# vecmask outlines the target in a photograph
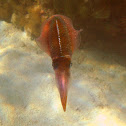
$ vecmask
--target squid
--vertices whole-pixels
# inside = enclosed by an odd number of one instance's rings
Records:
[[[42,49],[51,57],[52,61],[52,65],[55,72],[55,77],[57,84],[60,96],[61,102],[64,112],[66,111],[67,98],[68,92],[68,87],[69,83],[70,75],[71,60],[73,52],[79,47],[80,43],[80,33],[82,30],[83,29],[77,30],[75,30],[73,26],[72,21],[68,17],[61,15],[53,15],[42,24],[41,33],[39,38],[37,38],[37,42],[38,46]]]

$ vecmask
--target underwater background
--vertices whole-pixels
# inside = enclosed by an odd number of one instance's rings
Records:
[[[126,126],[126,96],[125,98],[126,90],[126,0],[50,0],[0,0],[0,126],[75,126]],[[58,90],[56,86],[55,75],[52,67],[52,63],[51,59],[44,51],[40,50],[36,43],[35,39],[40,35],[41,25],[44,21],[54,14],[61,14],[67,16],[72,20],[75,30],[84,29],[81,33],[81,44],[78,50],[72,55],[71,80],[68,93],[67,111],[63,112],[61,104]]]

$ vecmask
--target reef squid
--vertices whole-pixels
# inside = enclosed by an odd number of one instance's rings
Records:
[[[60,96],[62,106],[64,111],[66,111],[67,96],[68,92],[68,87],[70,75],[71,60],[73,52],[77,49],[80,43],[80,35],[79,35],[82,30],[75,30],[72,24],[72,21],[68,17],[61,15],[53,15],[42,24],[41,32],[40,36],[37,40],[37,43],[40,48],[41,48],[51,57],[52,61],[52,65],[55,72],[55,77],[57,84]]]

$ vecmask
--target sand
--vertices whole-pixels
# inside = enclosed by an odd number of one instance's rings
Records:
[[[54,72],[52,67],[51,58],[44,52],[40,50],[35,41],[36,40],[31,40],[24,30],[24,32],[17,29],[11,24],[1,21],[0,24],[0,126],[126,126],[126,96],[125,98],[126,91],[126,70],[125,61],[122,57],[115,54],[111,54],[99,51],[95,49],[86,49],[77,50],[74,54],[72,60],[73,64],[71,70],[71,80],[69,88],[67,108],[66,112],[63,111],[60,101],[59,93],[56,85]]]

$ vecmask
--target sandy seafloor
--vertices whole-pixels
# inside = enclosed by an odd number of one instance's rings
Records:
[[[74,54],[72,60],[73,64],[71,70],[71,83],[69,89],[67,108],[67,111],[64,113],[61,105],[58,91],[56,85],[54,72],[51,63],[51,58],[45,53],[39,49],[34,40],[31,40],[26,33],[21,31],[17,29],[11,24],[6,23],[1,21],[0,24],[0,126],[126,126],[126,72],[125,61],[121,57],[114,54],[110,54],[101,52],[95,49],[91,49],[77,50]]]

